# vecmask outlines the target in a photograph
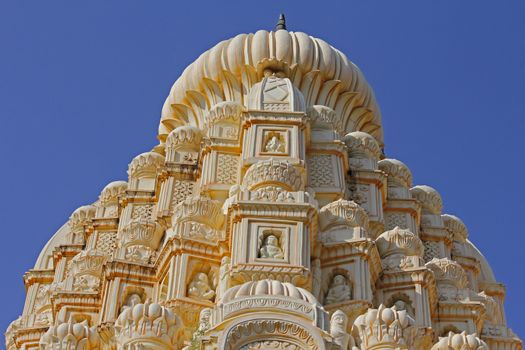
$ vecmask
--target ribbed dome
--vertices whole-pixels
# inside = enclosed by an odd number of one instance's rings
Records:
[[[159,130],[159,137],[163,142],[171,130],[178,126],[188,124],[203,127],[205,114],[214,105],[222,101],[236,101],[244,105],[251,87],[263,79],[268,70],[279,73],[283,77],[288,77],[304,96],[306,106],[323,105],[332,108],[341,116],[346,133],[358,130],[370,133],[382,146],[383,138],[381,123],[381,115],[372,90],[361,72],[345,55],[322,40],[310,36],[304,33],[281,30],[274,32],[261,30],[253,34],[240,34],[231,39],[223,41],[204,53],[186,69],[174,84],[164,105]]]
[[[244,298],[254,296],[283,296],[313,304],[317,303],[316,298],[309,292],[301,288],[299,288],[290,283],[274,280],[266,279],[264,280],[247,282],[241,285],[235,286],[227,290],[222,299],[223,304],[239,298]]]

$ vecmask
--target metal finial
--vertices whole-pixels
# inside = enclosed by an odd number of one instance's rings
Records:
[[[276,25],[275,30],[275,31],[280,30],[286,30],[286,23],[285,16],[282,12],[279,17],[279,19]]]

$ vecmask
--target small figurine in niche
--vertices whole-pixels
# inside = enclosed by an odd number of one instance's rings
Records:
[[[332,304],[341,302],[346,301],[351,299],[351,294],[352,290],[345,276],[340,274],[334,276],[331,284],[325,299],[326,304]]]
[[[265,146],[265,151],[267,152],[278,153],[282,153],[283,151],[284,146],[277,135],[273,135],[267,142]]]
[[[284,253],[279,245],[279,241],[276,235],[271,234],[266,236],[263,243],[261,249],[260,247],[259,254],[260,258],[283,259],[284,259]]]
[[[208,275],[202,272],[198,272],[193,278],[188,288],[188,295],[193,298],[200,299],[211,300],[215,296],[215,292],[211,288],[209,282]]]

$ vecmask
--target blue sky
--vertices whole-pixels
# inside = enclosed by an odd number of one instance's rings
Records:
[[[0,294],[5,303],[0,317],[0,330],[21,312],[25,293],[22,281],[22,274],[31,267],[44,244],[77,207],[95,201],[100,191],[108,182],[126,178],[127,164],[133,157],[156,144],[156,131],[162,105],[172,84],[188,64],[216,43],[240,33],[273,28],[280,11],[286,13],[289,31],[302,31],[325,40],[343,52],[360,67],[374,89],[382,111],[387,156],[402,160],[412,169],[415,184],[430,184],[442,194],[445,212],[457,215],[467,224],[471,238],[489,260],[499,281],[507,285],[506,317],[516,333],[525,337],[525,324],[519,319],[525,310],[520,298],[525,294],[525,281],[522,268],[525,240],[521,223],[525,210],[522,178],[525,170],[523,145],[525,98],[525,1],[495,2],[446,0],[305,2],[279,1],[116,1],[4,1],[0,1],[0,148],[2,196],[0,212],[3,251],[0,257],[4,282]]]

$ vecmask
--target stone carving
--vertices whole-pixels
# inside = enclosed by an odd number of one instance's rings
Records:
[[[424,255],[423,257],[425,262],[428,262],[435,258],[439,258],[441,254],[440,253],[440,246],[439,242],[431,241],[423,241],[424,247]]]
[[[85,250],[78,254],[71,260],[71,264],[69,272],[69,275],[73,277],[73,290],[83,292],[95,292],[99,290],[100,278],[103,264],[107,261],[107,256],[101,252],[96,250]]]
[[[270,235],[265,236],[261,247],[259,250],[259,258],[280,259],[284,259],[284,254],[280,246],[278,237],[272,234],[268,234]]]
[[[194,276],[188,287],[188,296],[192,298],[198,299],[211,300],[215,297],[215,291],[211,289],[209,279],[207,274],[202,272],[197,272]]]
[[[244,107],[240,104],[236,102],[232,101],[224,101],[220,102],[213,106],[205,116],[205,126],[208,130],[213,124],[217,124],[224,121],[237,121],[241,118]]]
[[[340,274],[336,274],[333,278],[325,298],[325,304],[333,304],[351,300],[352,296],[352,288],[350,284],[345,276]]]
[[[310,186],[315,187],[334,187],[336,186],[332,161],[332,155],[313,155],[308,158],[309,182]]]
[[[217,176],[216,178],[218,183],[225,184],[233,184],[237,183],[238,179],[238,165],[239,161],[238,156],[234,155],[220,153],[218,156],[217,165]]]
[[[115,181],[108,184],[102,191],[99,198],[100,205],[105,206],[118,203],[118,199],[125,194],[126,188],[127,190],[128,185],[126,181]]]
[[[152,263],[155,258],[155,250],[149,247],[141,245],[135,245],[133,246],[126,247],[125,255],[125,259],[131,261],[137,262],[143,264],[148,264]]]
[[[254,190],[260,187],[264,187],[270,185],[276,185],[284,188],[290,191],[299,191],[304,186],[302,176],[296,168],[288,162],[272,159],[261,161],[251,166],[247,171],[243,179],[243,185],[250,190]]]
[[[164,165],[164,157],[158,153],[154,152],[147,152],[139,155],[135,157],[129,165],[128,174],[130,178],[136,178],[146,176],[155,176],[158,170],[162,169]]]
[[[392,230],[386,231],[375,240],[382,260],[384,271],[405,270],[411,268],[418,267],[422,264],[421,259],[423,255],[424,249],[423,243],[421,241],[415,234],[407,230],[396,227]]]
[[[408,228],[408,224],[406,214],[402,213],[398,213],[389,212],[385,213],[385,228],[389,230],[393,229],[396,227],[404,228]]]
[[[362,206],[366,204],[369,200],[368,198],[369,186],[367,185],[361,185],[357,184],[349,183],[347,189],[348,187],[348,196],[356,203]]]
[[[294,195],[290,192],[279,186],[268,186],[259,188],[253,192],[253,200],[273,202],[294,202],[295,200]]]
[[[260,82],[253,85],[248,98],[248,108],[254,110],[277,111],[277,112],[292,111],[300,111],[305,112],[306,108],[304,98],[301,92],[292,83],[289,78],[283,78],[271,73]]]
[[[440,215],[443,207],[442,199],[438,192],[430,186],[422,185],[411,187],[410,192],[413,198],[417,199],[421,203],[423,210],[424,210],[431,214]]]
[[[183,200],[192,196],[194,187],[194,182],[181,180],[175,180],[174,183],[173,190],[173,194],[171,204],[172,208],[178,204],[183,201]]]
[[[174,210],[174,214],[172,219],[174,223],[174,227],[178,223],[186,222],[190,221],[203,223],[215,229],[220,229],[224,222],[224,214],[223,216],[220,202],[204,197],[189,197],[177,205]]]
[[[312,293],[316,298],[320,299],[322,282],[322,278],[321,261],[318,257],[317,259],[313,260],[312,265]]]
[[[33,269],[24,276],[27,297],[22,316],[7,329],[5,346],[10,350],[38,348],[53,350],[124,349],[180,349],[185,344],[194,349],[242,349],[331,350],[430,349],[433,336],[449,331],[477,330],[492,350],[520,350],[521,342],[507,326],[503,309],[505,290],[495,279],[486,261],[469,240],[466,226],[455,216],[441,214],[443,204],[438,192],[427,186],[412,187],[412,173],[401,161],[385,158],[380,114],[372,92],[360,72],[342,53],[320,40],[299,32],[287,32],[283,18],[277,31],[242,34],[224,42],[204,54],[182,74],[163,107],[158,142],[152,151],[136,156],[129,165],[129,181],[112,182],[103,189],[96,203],[77,209],[43,249]],[[435,349],[486,349],[476,337],[457,334],[439,342]],[[422,267],[420,238],[406,229],[414,230],[420,225],[427,265]],[[385,300],[388,307],[366,310],[371,304]],[[148,295],[156,298],[158,305],[145,300]],[[352,332],[348,334],[347,320],[352,320]],[[333,313],[331,320],[320,301]]]
[[[154,259],[155,252],[159,245],[164,231],[163,226],[156,221],[149,219],[136,219],[131,221],[122,229],[119,242],[119,246],[125,249],[125,258],[129,260],[145,264],[149,263]]]
[[[431,350],[489,350],[489,348],[485,342],[479,338],[474,334],[467,335],[465,331],[459,334],[455,334],[450,332],[447,337],[440,337],[438,342],[433,346]]]
[[[442,216],[445,226],[449,231],[454,238],[454,240],[460,242],[464,242],[468,237],[468,231],[463,221],[454,215],[444,214]]]
[[[205,308],[201,310],[199,317],[198,329],[194,332],[190,343],[189,350],[196,350],[200,349],[201,341],[202,337],[207,330],[211,327],[211,321],[212,309],[208,308]]]
[[[184,149],[194,149],[199,150],[200,146],[202,135],[199,129],[190,125],[186,125],[175,128],[168,136],[166,140],[166,148],[168,152],[173,149],[173,150]]]
[[[286,337],[294,340],[302,345],[301,348],[305,348],[313,350],[321,350],[320,345],[309,331],[302,326],[292,322],[281,320],[254,320],[244,322],[229,330],[225,338],[225,349],[231,350],[239,348],[238,344],[245,340],[248,335],[258,336],[260,338],[281,338]],[[285,344],[290,342],[288,341],[284,341]]]
[[[113,253],[117,246],[117,233],[115,232],[99,232],[97,237],[96,248],[99,251],[108,256],[112,256]]]
[[[264,147],[264,151],[270,153],[284,153],[285,151],[285,143],[280,134],[273,133],[270,137],[266,142]]]
[[[99,289],[100,282],[100,278],[92,275],[80,275],[82,276],[77,276],[74,278],[73,289],[74,291],[83,292],[97,292]]]
[[[338,226],[355,227],[362,227],[366,229],[368,228],[369,222],[368,216],[363,208],[361,207],[355,202],[342,199],[328,204],[319,210],[320,225],[322,230],[327,230],[332,227]]]
[[[334,129],[337,133],[342,134],[343,130],[342,120],[338,114],[332,109],[328,107],[321,105],[316,105],[309,107],[307,113],[310,118],[313,129],[325,129],[330,130]]]
[[[426,263],[426,267],[430,269],[433,272],[438,285],[438,289],[440,297],[440,300],[461,300],[468,297],[466,289],[468,286],[468,281],[467,276],[463,268],[456,262],[447,258],[439,259],[435,258]]]
[[[74,323],[71,319],[69,322],[60,324],[56,326],[51,326],[41,338],[39,344],[39,348],[42,350],[82,350],[97,349],[100,340],[95,327],[90,328],[87,321],[83,321],[82,323]]]
[[[231,261],[230,257],[226,256],[224,256],[221,260],[221,265],[219,269],[219,279],[217,291],[217,297],[216,295],[217,300],[220,300],[224,294],[228,289],[230,286],[230,277],[229,275],[230,271]]]
[[[330,333],[334,340],[334,343],[339,346],[339,350],[359,350],[355,346],[354,338],[347,332],[348,324],[348,317],[345,313],[340,310],[336,310],[332,315],[330,322]]]
[[[358,131],[354,131],[344,136],[343,140],[349,149],[349,157],[362,157],[366,158],[379,159],[382,153],[378,143],[372,136],[364,132]]]
[[[150,220],[152,217],[153,209],[153,205],[145,204],[147,205],[138,205],[134,206],[132,210],[131,219],[132,221],[145,220]]]
[[[182,324],[177,315],[167,308],[155,303],[146,302],[124,309],[115,322],[115,335],[119,349],[168,349],[177,348],[178,344],[177,335]]]
[[[355,321],[353,327],[353,332],[360,337],[357,339],[360,344],[360,348],[365,350],[370,349],[412,349],[411,345],[414,341],[415,333],[414,325],[415,321],[409,316],[405,310],[398,311],[393,308],[387,308],[381,304],[378,309],[370,309],[364,314],[359,316]]]
[[[379,169],[383,171],[388,177],[388,186],[398,186],[408,188],[412,187],[412,174],[406,165],[402,162],[398,160],[394,159],[383,159],[378,162]]]

